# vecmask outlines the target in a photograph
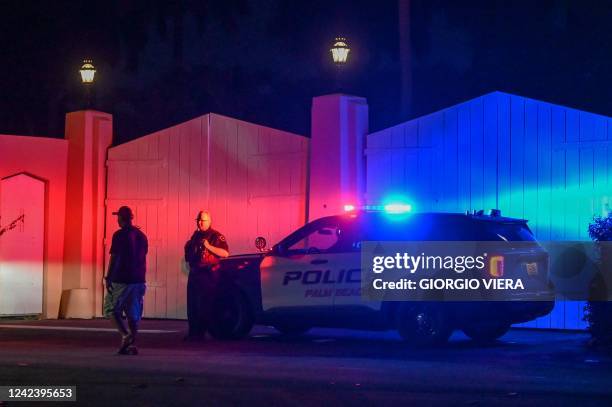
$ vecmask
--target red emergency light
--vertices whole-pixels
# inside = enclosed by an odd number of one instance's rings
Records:
[[[343,206],[345,212],[351,212],[355,210],[355,206],[351,204],[345,204],[344,207]]]

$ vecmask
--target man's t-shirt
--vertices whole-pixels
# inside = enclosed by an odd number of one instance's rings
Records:
[[[219,263],[219,256],[216,255],[208,250],[203,250],[203,241],[206,239],[212,246],[221,248],[225,250],[229,250],[227,242],[224,236],[219,232],[211,228],[210,228],[203,232],[198,230],[195,231],[185,246],[185,259],[190,266],[191,270],[202,269],[212,269],[215,265]]]
[[[148,242],[144,233],[136,227],[129,226],[116,231],[113,235],[110,252],[116,259],[114,269],[109,271],[109,278],[111,282],[130,284],[139,283],[145,283],[146,265],[146,257],[148,250]]]

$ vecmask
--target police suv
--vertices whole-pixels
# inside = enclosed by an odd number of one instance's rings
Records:
[[[257,238],[256,245],[261,252],[256,254],[232,256],[222,261],[219,272],[220,288],[209,333],[217,339],[237,339],[247,336],[255,323],[273,326],[284,335],[299,335],[314,327],[331,327],[376,330],[396,329],[407,342],[416,345],[434,345],[446,342],[454,329],[460,329],[476,341],[489,341],[500,337],[507,332],[512,324],[528,321],[547,314],[553,309],[552,295],[545,301],[442,302],[438,301],[365,301],[361,295],[361,241],[482,241],[531,242],[537,248],[506,264],[506,269],[513,268],[515,275],[527,274],[526,265],[532,268],[528,273],[532,276],[534,267],[544,290],[549,290],[548,277],[548,255],[537,243],[525,220],[502,217],[500,211],[492,210],[490,215],[484,215],[482,211],[463,214],[441,213],[427,213],[399,216],[380,211],[366,211],[360,210],[341,215],[321,218],[306,224],[266,251],[264,238]]]

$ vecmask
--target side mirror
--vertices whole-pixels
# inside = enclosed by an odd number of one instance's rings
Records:
[[[264,252],[267,244],[267,242],[265,238],[261,236],[258,236],[255,240],[255,246],[260,252]]]

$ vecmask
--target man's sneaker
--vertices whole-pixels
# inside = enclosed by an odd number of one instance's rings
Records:
[[[134,338],[132,335],[128,334],[129,335],[124,335],[122,338],[121,345],[117,353],[122,355],[127,354],[128,350],[132,345],[134,342]]]
[[[124,355],[138,355],[138,349],[134,346],[129,346],[124,350],[122,351],[120,350],[119,354]]]

